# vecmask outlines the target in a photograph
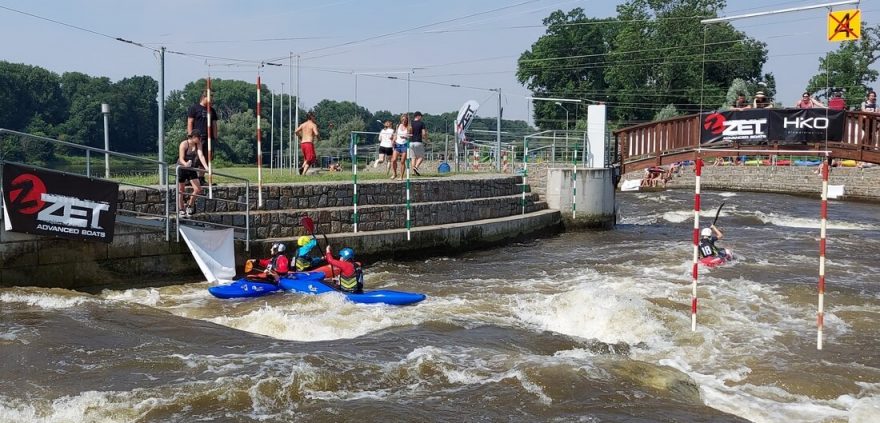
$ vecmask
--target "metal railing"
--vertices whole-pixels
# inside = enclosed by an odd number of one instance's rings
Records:
[[[234,237],[245,241],[245,250],[250,252],[249,247],[251,238],[250,223],[251,214],[250,211],[250,183],[248,179],[222,173],[216,172],[212,172],[213,178],[221,177],[243,182],[245,189],[244,201],[232,200],[224,198],[220,198],[216,193],[212,196],[190,193],[181,193],[180,190],[181,185],[187,186],[185,183],[176,183],[174,187],[175,201],[175,210],[179,201],[186,204],[185,197],[190,196],[203,199],[203,201],[221,202],[229,204],[233,204],[243,208],[245,213],[244,222],[244,226],[232,225],[196,219],[192,219],[188,217],[181,217],[179,211],[175,211],[174,218],[177,230],[176,232],[177,242],[180,242],[180,221],[191,222],[206,226],[226,228],[232,228],[234,232]],[[205,169],[182,166],[178,164],[175,168],[175,172],[173,176],[175,182],[182,169],[185,171],[206,172]],[[244,234],[243,238],[240,234],[235,234],[236,229],[241,230]]]
[[[167,164],[158,160],[121,153],[31,134],[0,128],[0,163],[13,163],[48,171],[64,174],[105,180],[127,186],[135,187],[164,195],[164,210],[156,210],[148,201],[149,195],[144,196],[143,204],[139,204],[137,195],[128,209],[128,201],[118,202],[117,209],[117,221],[127,224],[152,229],[164,229],[166,241],[170,240],[169,197],[170,192],[168,182],[156,186],[144,185],[123,181],[110,179],[112,158],[124,159],[129,164],[133,163],[149,164],[152,169],[158,170],[145,172],[156,175],[156,181],[161,181],[161,175],[167,172]],[[62,147],[71,152],[84,153],[83,173],[70,171],[71,166],[66,170],[59,170],[32,163],[53,158],[55,147]],[[103,177],[93,176],[91,167],[92,153],[105,161]],[[33,154],[43,154],[43,160],[28,158]],[[18,143],[9,143],[10,139]],[[33,146],[33,142],[39,143]]]

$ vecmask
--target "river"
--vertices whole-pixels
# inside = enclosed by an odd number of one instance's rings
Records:
[[[880,255],[880,204],[832,202],[830,208],[824,350],[816,350],[819,200],[783,195],[717,192],[703,193],[704,222],[712,219],[719,204],[725,202],[718,224],[727,234],[719,244],[732,249],[740,259],[731,265],[700,272],[698,330],[690,331],[692,192],[620,193],[620,222],[614,231],[564,234],[491,249],[417,261],[372,263],[367,272],[366,287],[426,292],[428,299],[414,306],[355,305],[336,294],[306,296],[289,293],[242,301],[213,299],[202,282],[150,288],[107,290],[92,294],[57,289],[9,288],[0,291],[0,422],[306,421],[311,422],[369,421],[754,422],[880,422],[880,288],[876,256]]]

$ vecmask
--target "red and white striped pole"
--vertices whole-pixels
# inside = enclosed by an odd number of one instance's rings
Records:
[[[695,165],[695,183],[694,206],[693,248],[692,286],[692,300],[691,309],[692,331],[696,331],[697,297],[697,288],[699,261],[699,252],[700,228],[699,224],[701,205],[700,195],[701,185],[701,174],[703,163],[702,158],[697,158]]]
[[[257,90],[256,115],[256,126],[257,130],[256,134],[257,144],[257,157],[258,179],[258,189],[257,193],[258,197],[258,207],[262,207],[263,203],[262,188],[262,157],[261,114],[261,79],[259,73],[258,73],[256,86]]]
[[[212,146],[212,118],[211,111],[212,107],[211,100],[211,80],[210,73],[206,80],[207,106],[207,124],[206,128],[207,132],[208,149],[207,153],[208,167],[208,198],[213,200],[213,183],[212,160],[213,153]]]
[[[827,212],[828,210],[827,201],[829,171],[827,156],[822,165],[822,183],[821,200],[820,223],[819,268],[818,291],[817,335],[817,350],[822,350],[823,345],[824,307],[825,279],[826,236]]]

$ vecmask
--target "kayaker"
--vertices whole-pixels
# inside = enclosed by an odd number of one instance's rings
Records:
[[[725,249],[716,247],[715,242],[723,238],[723,233],[713,224],[711,227],[702,229],[699,244],[699,253],[701,258],[708,257],[726,257],[727,253]]]
[[[269,281],[277,284],[281,276],[285,276],[289,271],[289,260],[285,254],[286,248],[285,244],[281,243],[274,243],[270,250],[271,257],[258,260],[250,259],[251,266],[257,265],[265,269],[263,271],[252,275],[248,275],[248,279],[252,280]]]
[[[321,258],[314,258],[310,256],[312,250],[317,244],[317,239],[313,236],[303,235],[298,238],[297,243],[298,247],[296,256],[294,261],[294,265],[297,271],[305,271],[314,267],[319,264],[320,264]]]
[[[345,292],[356,293],[363,293],[363,274],[362,269],[359,264],[352,261],[355,254],[353,250],[347,247],[340,250],[340,260],[333,257],[331,247],[327,245],[325,255],[325,260],[332,266],[339,269],[338,280],[336,283],[337,288]]]

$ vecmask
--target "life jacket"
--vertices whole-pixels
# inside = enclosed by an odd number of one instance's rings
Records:
[[[306,256],[302,256],[300,257],[296,257],[294,262],[295,268],[299,271],[304,271],[312,267],[312,262],[310,258]]]
[[[699,244],[699,254],[702,259],[702,257],[717,256],[718,254],[718,250],[713,241],[711,237],[706,238],[701,238]]]
[[[350,292],[361,292],[363,285],[363,272],[361,266],[355,263],[355,273],[349,276],[341,275],[339,277],[339,285],[342,290]]]

